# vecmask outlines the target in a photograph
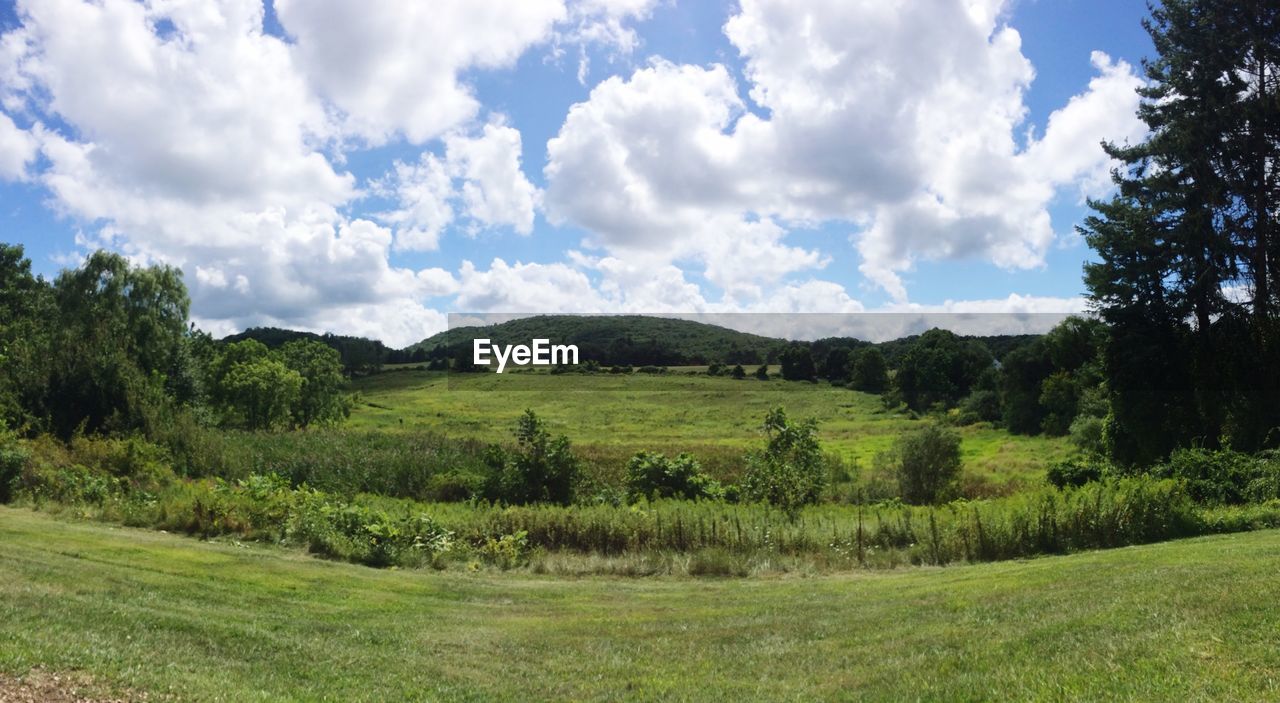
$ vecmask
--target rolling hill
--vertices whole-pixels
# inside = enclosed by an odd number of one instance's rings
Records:
[[[472,339],[487,338],[498,344],[527,344],[532,338],[546,338],[560,344],[576,344],[582,361],[593,360],[603,365],[647,365],[670,366],[702,365],[714,362],[733,364],[776,363],[780,351],[792,342],[786,339],[753,334],[699,321],[640,315],[542,315],[513,320],[491,325],[460,327],[431,336],[405,350],[409,353],[423,352],[429,358],[451,357],[470,347]],[[1036,335],[999,335],[972,337],[987,346],[998,360],[1012,348],[1033,340]],[[835,347],[861,347],[871,343],[849,337],[823,339],[810,343],[817,358],[824,358],[827,351]],[[913,335],[878,344],[892,364],[918,335]]]

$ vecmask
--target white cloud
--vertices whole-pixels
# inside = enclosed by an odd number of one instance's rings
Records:
[[[373,331],[373,323],[385,327],[378,335],[393,344],[411,343],[442,322],[421,300],[453,288],[438,269],[418,272],[389,264],[392,232],[367,220],[351,219],[343,210],[357,194],[354,177],[335,168],[323,148],[342,135],[325,102],[310,88],[290,45],[262,31],[263,5],[255,0],[228,0],[210,3],[54,0],[25,0],[17,6],[22,25],[0,39],[5,108],[45,118],[31,135],[47,163],[34,177],[49,189],[55,209],[95,231],[82,240],[82,246],[111,246],[140,261],[163,261],[185,267],[197,318],[215,330],[269,323],[342,332]],[[509,216],[508,201],[494,196],[488,216],[497,221]]]
[[[1016,31],[1000,22],[1006,3],[993,0],[949,0],[925,3],[887,3],[876,0],[745,0],[724,31],[744,58],[745,92],[760,110],[748,110],[740,88],[723,66],[699,67],[656,61],[624,80],[615,76],[597,86],[586,101],[574,106],[548,149],[546,208],[550,220],[588,229],[588,243],[621,258],[659,249],[665,261],[702,260],[707,276],[736,296],[826,261],[785,245],[785,227],[818,222],[848,222],[866,276],[900,302],[908,298],[898,274],[919,259],[985,259],[1007,268],[1039,267],[1055,237],[1047,207],[1066,186],[1093,193],[1103,186],[1108,161],[1097,143],[1142,135],[1133,89],[1140,83],[1129,65],[1094,54],[1098,74],[1085,91],[1052,116],[1041,139],[1018,143],[1027,110],[1023,97],[1035,75]],[[780,227],[768,240],[781,250],[755,257],[750,270],[733,270],[725,256],[753,221]]]
[[[566,17],[563,0],[434,0],[425,3],[418,0],[276,0],[275,9],[285,30],[295,39],[294,51],[303,74],[342,111],[344,129],[372,143],[382,143],[399,133],[418,145],[439,136],[473,119],[481,108],[471,88],[458,79],[461,72],[475,68],[492,69],[511,65],[527,48],[548,38],[554,23]]]
[[[398,200],[398,208],[382,216],[385,221],[396,226],[396,246],[406,250],[433,250],[437,248],[440,233],[457,220],[460,213],[465,220],[466,229],[473,234],[480,229],[506,226],[525,236],[532,232],[539,191],[530,183],[521,169],[521,134],[515,129],[497,121],[486,125],[479,136],[470,138],[455,133],[445,138],[445,154],[443,158],[425,151],[417,164],[396,163],[393,174],[380,187]]]
[[[0,113],[0,179],[11,180],[25,179],[27,167],[36,157],[38,145],[36,139],[31,133],[16,126],[8,115]]]
[[[641,44],[641,39],[629,22],[647,19],[658,4],[659,0],[571,0],[568,6],[568,17],[555,36],[555,54],[563,54],[566,46],[577,48],[578,56],[577,79],[585,85],[590,68],[589,47],[603,47],[606,51],[609,62],[631,55]]]

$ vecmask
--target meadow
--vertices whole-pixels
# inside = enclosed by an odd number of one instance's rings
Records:
[[[38,664],[50,671],[77,671],[104,691],[169,694],[184,700],[696,700],[1112,699],[1257,700],[1280,696],[1280,531],[1264,531],[1021,561],[824,576],[718,579],[588,577],[571,579],[489,570],[473,573],[378,570],[314,559],[294,550],[228,541],[203,542],[162,533],[56,519],[26,510],[0,507],[0,672],[19,674]]]
[[[782,406],[794,418],[817,418],[823,450],[836,453],[856,470],[864,470],[901,435],[925,422],[908,413],[886,409],[880,397],[821,382],[736,380],[726,376],[707,376],[704,367],[673,367],[666,375],[552,374],[544,372],[456,374],[407,368],[356,379],[351,386],[358,396],[346,428],[396,432],[433,431],[447,436],[493,442],[508,442],[517,418],[526,409],[533,409],[556,432],[568,435],[577,453],[612,480],[630,455],[642,450],[694,454],[715,477],[732,480],[743,451],[760,445],[760,422],[771,408]],[[1047,466],[1076,454],[1065,437],[1015,435],[986,423],[956,428],[962,436],[962,459],[967,474],[997,487],[1010,483],[1039,483]]]

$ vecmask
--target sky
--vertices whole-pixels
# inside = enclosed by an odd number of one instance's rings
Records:
[[[447,327],[447,313],[616,312],[664,313],[921,311],[1060,312],[1084,308],[1081,266],[1091,255],[1074,228],[1087,215],[1086,198],[1108,195],[1110,164],[1099,143],[1141,141],[1146,130],[1136,116],[1142,59],[1151,53],[1141,0],[276,0],[19,0],[0,4],[0,241],[22,243],[36,271],[50,278],[102,247],[142,265],[165,263],[182,268],[197,325],[218,336],[259,325],[363,335],[403,347]]]

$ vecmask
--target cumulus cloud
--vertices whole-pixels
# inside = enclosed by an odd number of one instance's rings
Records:
[[[458,79],[465,69],[509,67],[528,47],[547,39],[554,23],[566,17],[563,0],[434,0],[425,3],[418,0],[276,0],[275,9],[285,30],[295,39],[294,50],[301,71],[342,113],[344,129],[372,143],[382,143],[399,133],[418,145],[443,134],[473,118],[481,108],[471,88]]]
[[[521,134],[515,129],[498,121],[487,124],[477,138],[453,134],[445,139],[444,158],[425,151],[417,164],[396,163],[390,179],[379,187],[397,200],[398,208],[383,215],[384,220],[396,226],[397,247],[408,250],[432,250],[438,247],[439,234],[461,216],[465,221],[465,229],[473,234],[483,228],[508,227],[525,236],[532,232],[539,191],[530,183],[521,168]]]
[[[366,319],[430,319],[429,310],[410,316],[403,312],[433,290],[430,278],[389,264],[390,231],[366,220],[348,219],[340,211],[357,193],[354,176],[336,169],[323,149],[338,133],[323,102],[308,85],[288,44],[262,31],[263,6],[252,0],[227,0],[216,3],[35,0],[18,3],[21,25],[3,38],[4,106],[46,118],[25,139],[34,140],[47,163],[37,176],[62,214],[97,229],[82,243],[119,249],[140,261],[162,261],[185,267],[196,314],[215,328],[265,323],[341,330]],[[385,335],[390,343],[408,343],[421,337],[392,326]],[[369,312],[380,305],[397,311],[380,315]],[[30,151],[13,161],[30,161]],[[7,141],[0,123],[0,146]]]
[[[7,180],[20,180],[26,176],[27,165],[35,159],[38,146],[33,134],[17,127],[8,115],[0,113],[0,178]]]
[[[772,219],[756,217],[742,205],[751,198],[751,175],[741,171],[741,141],[727,130],[745,110],[736,86],[723,65],[709,68],[675,65],[658,59],[626,80],[614,76],[595,87],[587,101],[572,107],[558,135],[548,142],[547,199],[552,222],[575,224],[588,230],[588,244],[607,249],[618,257],[659,265],[683,260],[702,261],[707,278],[733,297],[758,298],[761,283],[772,283],[788,273],[821,266],[826,259],[816,252],[783,244],[784,230]]]
[[[910,298],[898,275],[919,259],[981,258],[1009,267],[1036,267],[1055,238],[1047,207],[1064,192],[1079,197],[1105,189],[1107,162],[1097,141],[1141,136],[1133,111],[1139,80],[1128,65],[1095,53],[1096,76],[1083,92],[1050,116],[1041,135],[1027,133],[1023,95],[1035,77],[999,0],[884,3],[872,0],[743,0],[723,30],[741,57],[741,67],[679,65],[656,57],[594,86],[587,99],[571,107],[547,149],[544,194],[522,172],[522,134],[479,101],[468,77],[475,71],[509,68],[530,48],[579,52],[580,80],[588,74],[587,58],[632,56],[643,44],[633,27],[655,12],[660,0],[443,0],[439,1],[275,0],[284,39],[265,31],[262,0],[17,0],[18,25],[0,38],[0,179],[36,181],[49,192],[51,206],[81,229],[80,247],[109,246],[141,261],[163,261],[184,267],[199,322],[220,332],[258,323],[367,334],[394,344],[412,343],[445,323],[426,303],[478,310],[679,311],[862,309],[828,269],[833,259],[794,231],[836,222],[862,257],[862,273],[903,305]],[[455,271],[394,265],[395,252],[435,250],[446,231],[473,235],[493,228],[529,236],[541,210],[551,223],[582,232],[581,251],[551,253],[548,263],[492,258],[483,270],[468,261]],[[346,165],[384,156],[410,143],[417,157],[394,163],[382,179],[353,176]],[[391,200],[388,213],[369,212],[365,189]]]
[[[455,278],[438,268],[416,271],[391,265],[392,230],[348,213],[360,194],[355,177],[338,166],[352,139],[373,143],[400,136],[416,142],[442,136],[445,157],[400,179],[402,211],[393,223],[404,248],[428,248],[443,227],[458,221],[473,229],[504,226],[526,234],[532,229],[537,192],[520,170],[520,134],[499,120],[471,128],[478,106],[458,74],[470,68],[506,66],[528,47],[545,39],[565,10],[560,2],[433,3],[430,10],[420,3],[276,2],[289,41],[264,32],[261,0],[191,3],[166,0],[23,0],[16,5],[20,25],[0,38],[0,103],[9,114],[26,116],[35,127],[25,131],[0,112],[0,178],[23,178],[38,154],[44,159],[34,177],[51,192],[51,207],[82,226],[79,246],[116,248],[140,262],[162,261],[184,267],[198,320],[217,331],[261,323],[374,334],[393,344],[410,344],[444,323],[423,301],[455,291]]]
[[[1000,22],[1006,3],[994,0],[887,3],[871,0],[745,0],[725,25],[725,34],[742,55],[746,85],[739,87],[725,67],[676,65],[658,60],[625,79],[614,77],[597,86],[586,101],[574,106],[548,149],[546,208],[552,221],[577,224],[590,232],[588,243],[620,256],[628,251],[662,249],[670,260],[702,257],[709,273],[723,268],[721,255],[749,222],[770,222],[780,227],[830,221],[849,223],[864,275],[901,303],[908,294],[898,275],[918,259],[984,259],[1009,268],[1038,267],[1055,238],[1047,207],[1067,186],[1091,193],[1104,186],[1108,161],[1098,142],[1141,136],[1141,123],[1133,116],[1139,80],[1129,65],[1094,54],[1098,75],[1083,93],[1052,115],[1043,136],[1020,144],[1026,110],[1024,95],[1035,75],[1016,30]],[[730,290],[747,290],[773,264],[775,277],[822,265],[823,259],[792,253],[759,257],[758,269],[724,280]],[[774,234],[773,244],[785,248],[785,234]]]

